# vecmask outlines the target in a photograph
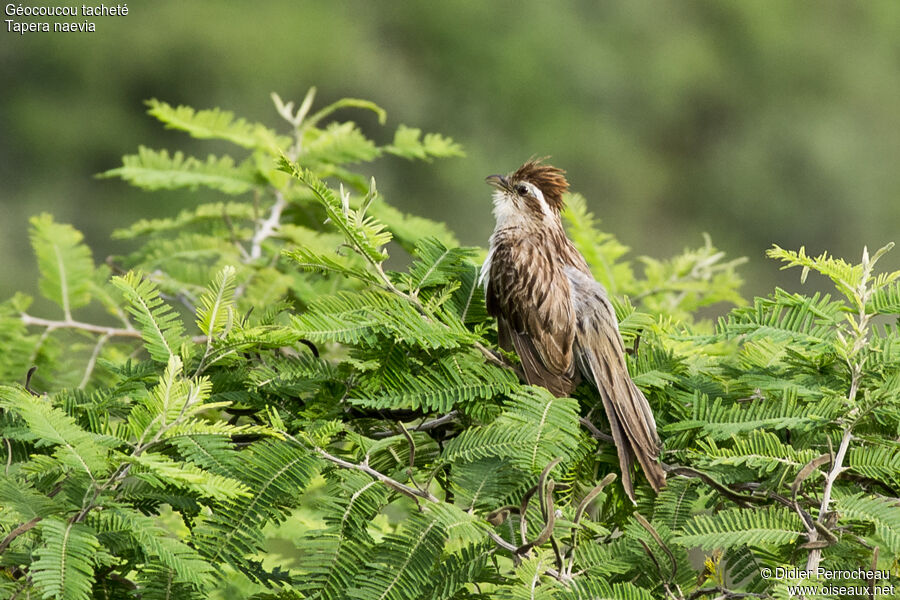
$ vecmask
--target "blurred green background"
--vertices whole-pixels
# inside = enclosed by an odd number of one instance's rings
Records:
[[[539,0],[485,2],[268,1],[261,2],[159,1],[130,4],[128,17],[95,17],[96,33],[0,33],[0,299],[17,290],[34,291],[36,277],[27,238],[27,217],[45,210],[83,230],[99,261],[128,247],[109,239],[110,230],[139,218],[172,215],[178,208],[216,197],[212,193],[140,192],[119,181],[93,179],[142,144],[204,156],[226,148],[164,130],[144,113],[143,100],[151,97],[201,108],[218,107],[281,128],[268,93],[300,101],[309,86],[319,87],[318,106],[344,96],[372,99],[388,111],[387,128],[363,111],[336,115],[357,120],[371,137],[386,142],[399,122],[446,134],[463,144],[468,157],[421,165],[389,157],[367,167],[390,202],[408,211],[447,221],[465,244],[485,245],[493,223],[484,175],[511,170],[531,155],[551,155],[609,230],[639,254],[663,257],[701,243],[704,230],[731,256],[747,256],[745,295],[767,293],[776,282],[797,289],[796,272],[781,276],[762,254],[772,244],[830,252],[858,261],[863,244],[876,247],[897,238],[900,205],[900,3],[890,0],[865,2],[685,1],[548,2]],[[900,266],[900,252],[894,252],[889,266]]]

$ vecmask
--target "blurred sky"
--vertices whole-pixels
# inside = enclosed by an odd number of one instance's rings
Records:
[[[468,157],[421,164],[388,157],[361,170],[378,176],[379,190],[398,207],[448,222],[465,244],[485,245],[493,224],[484,175],[511,170],[532,155],[551,155],[609,230],[632,248],[632,256],[664,257],[701,242],[704,230],[732,256],[748,256],[746,295],[767,293],[776,282],[798,290],[797,272],[783,277],[763,253],[771,244],[834,253],[857,261],[864,243],[872,249],[897,238],[900,218],[900,3],[893,0],[859,2],[669,1],[638,0],[558,2],[536,0],[461,2],[288,1],[230,2],[160,0],[129,4],[126,17],[97,17],[95,33],[12,33],[0,30],[0,298],[37,288],[27,237],[27,216],[47,210],[84,231],[98,261],[128,248],[109,239],[110,231],[140,218],[172,215],[180,207],[217,198],[213,193],[140,192],[116,180],[97,180],[92,175],[117,166],[141,144],[202,155],[234,150],[165,130],[144,114],[143,100],[151,97],[201,108],[218,106],[280,128],[269,93],[300,101],[309,86],[317,85],[321,104],[347,95],[374,100],[388,111],[388,125],[381,128],[370,114],[346,111],[337,118],[357,120],[369,136],[384,143],[400,123],[446,134],[463,144]],[[887,262],[900,267],[900,249]]]

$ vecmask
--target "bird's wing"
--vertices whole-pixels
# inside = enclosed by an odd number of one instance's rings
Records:
[[[514,349],[520,358],[526,379],[530,384],[543,386],[557,396],[567,396],[578,383],[573,359],[574,321],[568,279],[537,251],[517,260],[501,255],[504,250],[498,250],[498,256],[494,256],[486,291],[486,302],[489,313],[497,317],[501,346],[508,350]]]
[[[567,268],[565,272],[572,289],[572,302],[575,319],[574,351],[576,364],[583,375],[594,382],[600,394],[610,425],[620,462],[623,485],[630,498],[634,499],[631,477],[631,466],[636,457],[653,489],[658,491],[665,485],[665,474],[657,460],[661,443],[656,431],[654,418],[648,402],[629,376],[614,310],[603,287],[580,269]]]

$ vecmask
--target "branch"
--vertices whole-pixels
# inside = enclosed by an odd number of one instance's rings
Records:
[[[598,439],[611,444],[614,444],[614,440],[612,436],[601,431],[588,419],[585,417],[581,417],[578,422],[587,429],[595,439]]]
[[[411,427],[413,431],[426,431],[437,428],[445,424],[453,421],[458,415],[458,410],[453,410],[443,416],[424,422],[419,425]],[[380,431],[372,434],[371,437],[375,439],[379,439],[389,437],[396,435],[396,431]],[[408,424],[404,427],[410,427]],[[398,423],[402,426],[404,424]]]
[[[84,389],[89,381],[96,364],[97,359],[102,348],[110,337],[111,336],[107,333],[101,336],[98,341],[86,366],[82,380],[77,389]]]
[[[9,533],[0,543],[0,556],[7,548],[17,537],[35,527],[42,519],[41,517],[36,517],[31,520],[18,526]]]
[[[662,466],[667,473],[689,477],[699,478],[729,499],[746,507],[752,504],[762,504],[766,502],[766,498],[750,495],[746,495],[738,493],[717,481],[709,475],[693,468],[681,466],[669,465],[663,463]]]
[[[372,468],[366,463],[357,464],[346,461],[332,455],[320,448],[316,447],[314,451],[327,460],[345,468],[361,471],[382,482],[393,489],[408,496],[413,499],[421,498],[432,502],[439,503],[442,501],[426,490],[418,490],[405,485],[383,474]],[[299,441],[292,437],[294,436],[289,436],[295,441]]]
[[[358,464],[343,460],[330,454],[323,449],[316,446],[310,447],[310,445],[304,443],[295,437],[284,431],[277,432],[298,445],[306,449],[311,449],[325,459],[335,464],[344,468],[360,471],[367,474],[391,488],[415,500],[419,498],[440,504],[441,500],[432,494],[427,490],[419,490],[405,485],[383,474],[369,466],[366,462]]]
[[[865,356],[860,358],[860,354],[867,345],[870,319],[872,315],[866,312],[866,308],[875,290],[868,285],[875,262],[883,252],[890,249],[891,244],[875,254],[871,261],[866,247],[864,249],[861,263],[862,275],[853,293],[853,299],[856,303],[858,310],[855,321],[848,318],[853,331],[852,345],[846,359],[851,378],[848,400],[850,410],[848,423],[843,431],[840,444],[829,471],[826,475],[822,498],[816,523],[816,530],[808,533],[809,545],[814,545],[818,540],[820,532],[825,533],[827,529],[825,522],[828,512],[834,482],[844,470],[843,462],[853,436],[852,431],[856,423],[862,416],[858,412],[856,398],[862,378],[862,368],[865,361]],[[818,569],[821,558],[821,548],[815,548],[810,551],[806,567],[807,571],[814,571]]]
[[[809,544],[814,544],[819,538],[820,529],[819,525],[823,525],[827,514],[834,482],[844,469],[843,462],[852,437],[852,425],[848,425],[844,432],[832,466],[826,476],[822,499],[816,524],[816,529],[808,533]],[[817,571],[821,558],[821,548],[815,548],[810,551],[806,567],[807,571]],[[855,390],[856,380],[851,387],[851,394],[855,397]]]
[[[249,259],[254,260],[259,259],[262,255],[262,243],[267,239],[273,235],[280,224],[280,219],[284,209],[287,205],[287,201],[281,191],[275,190],[275,196],[276,200],[271,209],[269,216],[259,224],[252,239]]]
[[[59,329],[73,329],[103,335],[107,337],[115,337],[140,338],[142,333],[132,327],[124,328],[118,328],[96,325],[82,322],[71,319],[60,320],[50,320],[32,316],[26,313],[21,313],[21,320],[27,326],[38,326],[47,328],[48,331]]]

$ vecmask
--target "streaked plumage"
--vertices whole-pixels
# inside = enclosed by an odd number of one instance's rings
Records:
[[[491,175],[486,180],[497,188],[493,196],[496,227],[491,237],[488,257],[482,270],[488,312],[498,319],[500,346],[519,355],[526,379],[530,384],[543,386],[556,396],[568,396],[584,376],[598,388],[611,427],[621,466],[623,485],[630,498],[634,499],[631,467],[636,457],[652,487],[658,492],[665,483],[665,475],[658,461],[660,443],[649,404],[628,374],[614,310],[602,285],[595,281],[583,257],[566,237],[559,214],[568,185],[562,170],[531,160],[508,176]]]

